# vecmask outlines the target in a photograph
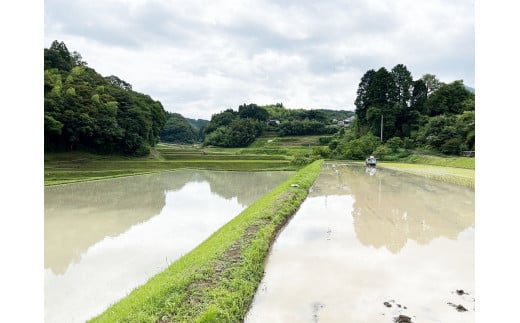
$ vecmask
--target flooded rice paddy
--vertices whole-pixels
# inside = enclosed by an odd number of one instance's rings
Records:
[[[367,173],[364,167],[326,163],[307,198],[274,243],[267,262],[265,274],[244,322],[475,322],[474,250],[474,189],[378,168],[374,174]]]
[[[44,193],[45,210],[44,231],[44,297],[45,322],[83,322],[100,313],[111,304],[128,294],[131,290],[147,281],[150,277],[163,270],[172,262],[195,247],[257,199],[287,179],[293,172],[233,172],[191,171],[187,170],[174,172],[47,187]]]

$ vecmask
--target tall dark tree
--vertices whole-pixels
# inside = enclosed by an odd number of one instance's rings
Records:
[[[413,79],[411,74],[408,70],[406,66],[402,64],[398,64],[393,68],[391,72],[393,80],[393,86],[390,91],[392,110],[386,113],[391,117],[395,118],[395,129],[393,133],[388,133],[388,138],[395,136],[406,136],[409,132],[409,128],[410,118],[414,115],[410,114],[409,105],[412,92]]]
[[[373,105],[374,98],[371,96],[372,90],[371,90],[374,79],[376,73],[374,69],[370,69],[363,75],[360,82],[358,86],[357,95],[355,102],[356,107],[355,112],[358,118],[363,124],[365,123],[367,111],[369,107]]]
[[[406,66],[402,64],[399,64],[392,68],[391,72],[393,80],[394,86],[394,93],[391,93],[392,98],[394,101],[394,103],[404,104],[408,104],[412,94],[413,79],[411,74],[408,70]]]
[[[426,86],[425,82],[421,79],[414,81],[413,88],[413,90],[410,104],[410,108],[413,110],[417,111],[422,114],[424,114],[424,104],[427,98],[428,92],[427,86]]]
[[[388,138],[394,135],[396,128],[396,124],[395,99],[396,101],[394,79],[391,73],[386,68],[382,67],[375,72],[365,73],[366,78],[359,85],[367,88],[362,88],[357,92],[362,94],[356,102],[362,102],[361,109],[359,109],[360,115],[357,108],[356,113],[358,116],[358,126],[360,131],[359,135],[364,135],[367,131],[377,136],[380,136],[381,126],[381,121],[383,118],[384,138]]]
[[[418,126],[419,112],[411,108],[414,88],[414,84],[412,76],[405,65],[399,63],[389,72],[383,67],[376,71],[370,70],[363,76],[358,88],[358,95],[355,102],[356,106],[356,110],[358,135],[362,135],[368,132],[378,136],[383,132],[383,140],[396,136],[409,136],[412,130],[416,130]]]
[[[51,45],[48,49],[44,49],[44,69],[48,69],[55,68],[62,71],[70,71],[74,65],[74,61],[67,47],[64,42],[59,42],[56,40],[54,40]]]
[[[388,106],[393,104],[395,99],[393,96],[394,91],[394,79],[392,74],[385,68],[381,67],[375,74],[369,92],[373,99],[372,105],[384,109],[388,110],[390,108]]]

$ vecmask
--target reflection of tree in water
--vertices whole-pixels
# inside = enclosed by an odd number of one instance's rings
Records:
[[[210,185],[212,192],[217,194],[222,197],[229,199],[237,196],[237,200],[241,205],[246,206],[252,203],[260,197],[267,193],[287,179],[294,172],[285,172],[254,172],[244,176],[244,172],[209,172],[205,173],[205,179]]]
[[[435,238],[442,236],[451,239],[456,239],[459,233],[474,224],[474,190],[469,188],[379,168],[374,176],[365,173],[364,167],[325,165],[316,184],[327,194],[331,191],[337,193],[340,186],[345,193],[352,194],[355,200],[352,213],[356,233],[358,238],[363,244],[379,248],[384,246],[393,253],[399,252],[404,246],[409,238],[421,244],[426,244]],[[333,187],[327,191],[322,188],[328,186]]]
[[[91,246],[108,236],[114,237],[123,233],[134,225],[147,221],[154,216],[159,214],[165,205],[165,197],[168,192],[181,190],[188,182],[208,182],[213,192],[227,199],[235,198],[245,207],[289,177],[292,172],[276,172],[254,173],[232,172],[190,171],[177,171],[175,172],[136,176],[107,180],[48,187],[45,188],[44,199],[45,222],[44,227],[44,262],[45,268],[50,268],[56,273],[64,273],[70,262],[80,260],[82,254]]]

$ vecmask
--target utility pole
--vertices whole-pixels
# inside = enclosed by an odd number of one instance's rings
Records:
[[[381,115],[381,119],[380,134],[380,139],[382,143],[383,141],[383,115]]]

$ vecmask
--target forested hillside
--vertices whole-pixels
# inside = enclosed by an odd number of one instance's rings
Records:
[[[164,142],[180,144],[191,144],[195,143],[199,141],[199,130],[192,125],[189,121],[180,114],[174,113],[166,112],[166,122],[164,128],[160,134],[160,140]]]
[[[317,109],[287,109],[280,102],[273,105],[259,106],[253,103],[238,106],[238,111],[229,109],[213,115],[209,123],[204,129],[204,144],[225,147],[243,147],[249,145],[258,137],[267,132],[280,136],[323,135],[336,133],[340,127],[337,125],[338,119],[342,120],[354,115],[353,111]]]
[[[159,135],[165,124],[165,112],[161,103],[144,94],[133,91],[131,85],[115,76],[104,77],[88,66],[79,53],[75,52],[70,53],[66,46],[63,42],[54,41],[49,48],[44,48],[44,138],[46,151],[67,151],[82,150],[100,153],[117,153],[140,156],[148,154],[150,150],[159,140]]]

